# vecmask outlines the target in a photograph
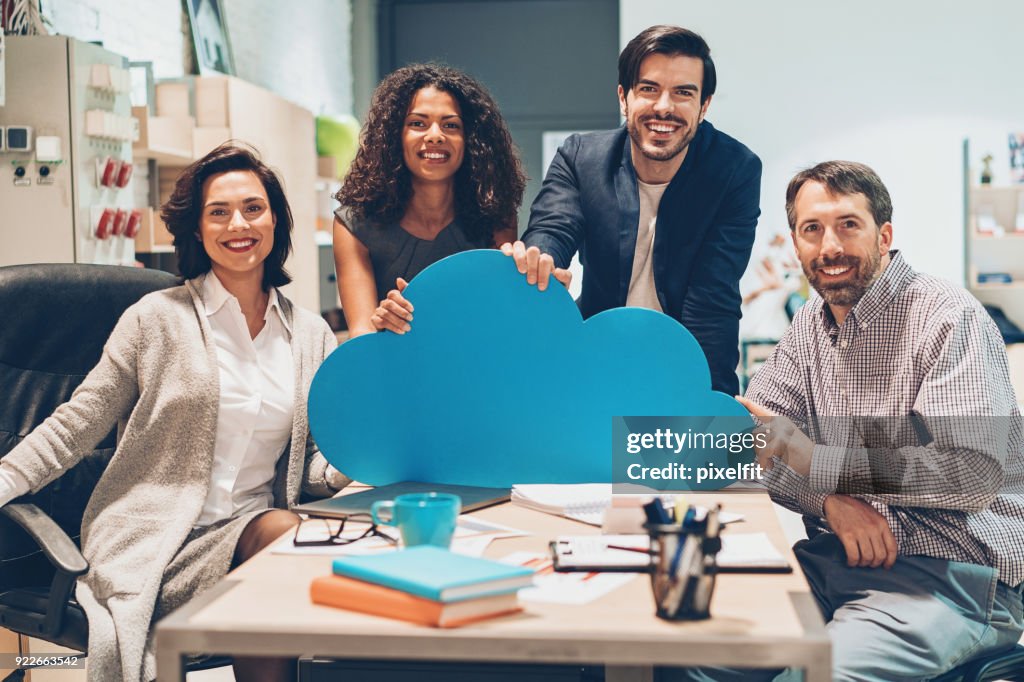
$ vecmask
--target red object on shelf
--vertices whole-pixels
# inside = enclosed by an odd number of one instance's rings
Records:
[[[129,215],[125,229],[125,234],[126,238],[133,239],[138,234],[140,227],[142,214],[140,209],[132,209]]]
[[[100,185],[106,187],[113,187],[121,166],[121,161],[108,156],[103,165],[103,168],[100,179]]]
[[[122,188],[126,187],[131,178],[133,171],[133,164],[130,162],[122,162],[116,178],[115,183],[118,188]]]
[[[110,237],[110,234],[113,220],[115,216],[115,211],[110,208],[104,208],[95,227],[95,235],[97,239],[104,240]]]
[[[117,209],[114,216],[112,228],[112,235],[119,236],[123,233],[127,223],[128,213],[125,209]]]

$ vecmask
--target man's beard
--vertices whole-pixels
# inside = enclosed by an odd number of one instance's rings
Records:
[[[880,272],[881,256],[877,251],[871,251],[866,260],[852,256],[843,256],[833,259],[824,258],[816,259],[809,266],[803,265],[804,272],[810,284],[828,304],[846,307],[854,306],[863,296],[875,280]],[[854,267],[853,277],[845,281],[832,283],[822,283],[822,277],[818,269],[824,267],[848,267]]]
[[[639,150],[644,157],[656,161],[669,161],[685,150],[696,134],[696,127],[690,127],[681,119],[672,116],[662,117],[646,117],[635,124],[629,117],[628,109],[626,110],[627,130],[635,148]],[[665,147],[656,147],[644,144],[639,126],[650,120],[670,121],[680,125],[684,131],[683,136],[676,145]]]

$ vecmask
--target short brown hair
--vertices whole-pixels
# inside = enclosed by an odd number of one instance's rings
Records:
[[[790,229],[796,229],[795,199],[802,186],[809,181],[819,182],[827,188],[830,193],[841,195],[861,194],[866,197],[870,211],[877,227],[891,221],[892,211],[892,202],[888,191],[877,174],[867,165],[850,161],[834,160],[820,163],[797,173],[789,183],[786,194],[786,211]]]
[[[273,249],[264,262],[263,289],[282,286],[289,283],[292,279],[283,266],[292,248],[291,240],[292,216],[280,179],[260,158],[256,149],[244,142],[231,140],[222,144],[183,170],[176,180],[174,189],[169,199],[161,208],[161,217],[174,237],[173,242],[178,260],[178,268],[184,278],[191,279],[209,271],[212,267],[210,258],[201,241],[197,240],[203,201],[203,184],[213,175],[231,171],[251,171],[259,178],[267,194],[272,212],[276,220]]]
[[[632,39],[622,51],[618,59],[619,84],[624,92],[628,92],[636,85],[642,61],[651,54],[682,55],[701,59],[703,64],[703,72],[701,88],[701,105],[714,94],[717,84],[717,78],[715,66],[710,54],[710,48],[704,39],[696,33],[687,29],[671,25],[655,25],[646,29]]]

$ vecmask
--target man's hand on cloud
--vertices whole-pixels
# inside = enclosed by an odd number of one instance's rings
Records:
[[[568,288],[570,284],[572,276],[569,270],[556,267],[550,254],[542,253],[535,245],[527,248],[521,240],[513,243],[504,243],[500,248],[502,253],[513,258],[519,272],[526,275],[528,283],[532,285],[536,284],[541,291],[546,290],[551,276]]]
[[[737,396],[736,400],[764,425],[757,430],[765,435],[765,443],[763,447],[758,447],[755,440],[755,455],[760,465],[767,470],[773,467],[773,458],[778,458],[800,475],[807,476],[810,470],[814,444],[792,421],[785,417],[777,415],[769,410],[741,396]]]
[[[898,554],[897,542],[886,519],[868,503],[856,498],[845,495],[835,494],[826,498],[823,507],[826,520],[843,545],[847,556],[848,566],[855,567],[890,568],[894,563]]]
[[[396,289],[391,290],[376,309],[370,319],[377,331],[388,330],[398,334],[403,334],[411,329],[410,324],[413,318],[413,306],[402,294],[408,283],[404,279],[399,277],[396,281]]]

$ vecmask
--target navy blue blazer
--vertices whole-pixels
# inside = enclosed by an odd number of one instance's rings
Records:
[[[750,257],[759,212],[761,161],[749,148],[703,121],[690,145],[683,163],[665,191],[659,205],[653,249],[653,270],[656,290],[663,312],[680,321],[696,338],[708,359],[713,389],[732,395],[737,394],[738,334],[741,299],[738,284]],[[524,242],[552,255],[558,267],[567,267],[578,249],[584,269],[579,307],[585,319],[604,310],[625,305],[631,276],[639,219],[639,195],[627,131],[624,127],[615,130],[573,135],[558,150],[532,208]]]

